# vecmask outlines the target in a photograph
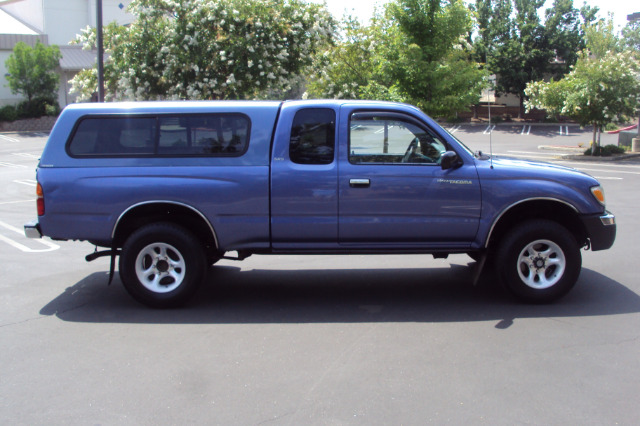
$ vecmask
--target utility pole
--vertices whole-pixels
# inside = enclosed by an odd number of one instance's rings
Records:
[[[637,133],[635,138],[632,138],[631,143],[631,152],[640,152],[640,109],[637,111],[638,115]],[[627,15],[627,22],[632,23],[640,21],[640,11],[632,14]]]
[[[627,15],[627,22],[632,23],[640,21],[640,12],[638,12],[631,14]],[[637,139],[640,139],[640,110],[639,112],[638,122],[637,129]]]
[[[104,51],[103,46],[102,4],[102,0],[96,0],[97,4],[96,3],[97,26],[96,24],[97,34],[97,68],[98,90],[98,102],[104,102],[104,66],[103,55]]]

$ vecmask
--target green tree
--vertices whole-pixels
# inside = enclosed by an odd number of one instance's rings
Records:
[[[604,58],[609,52],[622,52],[625,48],[624,44],[619,38],[614,28],[612,17],[611,19],[598,21],[590,25],[586,26],[585,31],[586,45],[590,55],[598,59]]]
[[[625,121],[635,113],[640,103],[640,63],[627,52],[608,51],[599,58],[585,51],[577,62],[573,70],[561,80],[548,82],[541,81],[529,83],[525,92],[529,97],[527,108],[545,108],[549,113],[566,115],[574,119],[584,126],[593,125],[593,153],[596,149],[596,131],[609,123]]]
[[[377,21],[374,17],[374,24],[369,26],[363,26],[356,18],[348,17],[343,21],[342,39],[316,55],[314,67],[316,71],[311,73],[313,77],[307,83],[307,97],[318,98],[357,99],[364,97],[364,93],[377,86],[382,78],[377,61],[380,55],[380,41],[382,29],[377,25]],[[381,99],[388,98],[378,93],[374,98]]]
[[[333,38],[335,24],[325,7],[300,0],[134,0],[129,7],[136,19],[129,27],[105,26],[105,51],[110,54],[105,63],[106,99],[250,99],[287,91],[311,63],[315,51]],[[81,99],[87,99],[97,88],[94,70],[86,70],[72,80],[72,90],[79,94]],[[95,31],[87,30],[76,41],[90,48],[95,44]]]
[[[586,48],[586,44],[584,28],[592,23],[596,18],[597,8],[592,8],[585,3],[580,10],[574,7],[574,0],[554,0],[552,7],[545,11],[545,19],[544,26],[550,49],[554,51],[557,61],[551,66],[550,71],[556,78],[560,78],[565,74],[569,72],[578,59],[580,52]]]
[[[524,91],[528,82],[542,78],[549,68],[550,63],[554,56],[554,52],[550,47],[538,15],[538,10],[544,5],[544,0],[514,0],[515,12],[512,29],[507,40],[505,40],[501,55],[494,60],[489,60],[489,65],[497,75],[497,91],[503,93],[512,93],[519,97],[520,101],[519,117],[523,117],[525,96]]]
[[[622,30],[622,43],[630,53],[634,55],[637,60],[640,60],[640,21],[635,21],[627,24]],[[640,138],[640,111],[637,111],[638,122],[637,131],[637,138]]]
[[[452,116],[455,112],[467,109],[471,105],[477,103],[484,85],[485,74],[471,58],[471,48],[466,39],[471,30],[473,22],[471,13],[464,3],[458,0],[441,1],[437,0],[399,0],[388,5],[388,14],[397,30],[387,52],[388,72],[397,83],[399,91],[407,96],[409,102],[413,103],[429,113],[438,116]]]
[[[635,21],[627,24],[622,30],[622,38],[625,46],[629,49],[636,52],[637,54],[640,53],[640,21]]]
[[[540,22],[539,11],[544,4],[544,0],[476,0],[475,9],[478,19],[478,35],[474,41],[477,61],[485,61],[489,71],[497,76],[496,93],[512,93],[520,98],[520,117],[524,113],[525,89],[528,83],[550,75],[560,77],[568,72],[575,63],[579,53],[585,46],[585,36],[582,25],[594,20],[597,9],[585,5],[579,10],[573,7],[573,0],[554,0],[553,6],[545,11],[545,23]]]
[[[470,57],[471,53],[467,38],[472,26],[472,16],[461,0],[396,0],[387,5],[384,12],[376,14],[371,25],[365,27],[352,19],[346,19],[343,39],[322,55],[319,61],[322,66],[319,78],[309,83],[309,95],[313,97],[327,97],[392,100],[415,104],[429,114],[437,116],[451,116],[477,102],[484,84],[484,73]]]
[[[21,94],[26,97],[28,104],[37,99],[43,99],[53,102],[56,98],[59,81],[59,77],[55,70],[59,65],[61,55],[58,47],[54,45],[46,46],[39,41],[32,47],[23,42],[16,43],[12,53],[5,62],[8,73],[6,77],[9,87],[14,94]]]

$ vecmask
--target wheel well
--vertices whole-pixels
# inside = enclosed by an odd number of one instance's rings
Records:
[[[576,240],[579,246],[584,246],[587,242],[587,233],[575,210],[571,207],[559,201],[547,200],[532,200],[513,206],[500,217],[491,234],[488,244],[489,249],[495,249],[497,243],[516,225],[530,219],[544,219],[556,222],[564,227],[572,233]]]
[[[197,211],[187,206],[165,202],[143,204],[132,208],[124,213],[124,214],[119,220],[114,231],[113,242],[116,247],[122,247],[129,235],[141,227],[156,222],[168,222],[176,224],[188,229],[201,241],[204,247],[209,251],[215,252],[217,249],[217,242],[215,232],[209,222]]]

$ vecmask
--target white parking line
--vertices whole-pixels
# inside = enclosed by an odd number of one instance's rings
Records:
[[[0,135],[0,140],[2,140],[10,142],[19,142],[19,140],[5,135]]]
[[[620,168],[633,169],[640,170],[640,166],[638,165],[625,165],[614,162],[613,163],[601,162],[590,162],[589,164],[593,166],[604,167]],[[585,165],[585,162],[567,161],[562,161],[563,164],[574,164]]]
[[[584,171],[596,172],[613,173],[629,174],[640,175],[640,172],[635,172],[623,170],[615,170],[611,169],[607,170],[599,169],[595,169],[580,167],[575,167],[578,169]]]
[[[527,159],[535,159],[548,161],[587,172],[592,172],[612,174],[627,174],[640,175],[640,166],[626,165],[619,165],[615,163],[591,163],[562,161],[558,161],[551,157],[558,156],[558,153],[548,152],[541,152],[523,151],[511,150],[506,153],[494,153],[494,155]],[[593,176],[600,180],[625,180],[622,177],[608,176]],[[633,169],[638,171],[624,170],[619,170],[622,168]],[[589,168],[589,166],[593,166],[601,168]]]
[[[554,161],[553,155],[555,154],[543,153],[525,153],[521,152],[517,153],[514,151],[509,151],[506,153],[493,153],[494,156],[498,156],[509,157],[519,159],[534,159],[548,161]],[[556,153],[555,156],[559,156]]]
[[[521,130],[521,135],[529,135],[531,130],[531,125],[523,125],[522,132]]]
[[[526,154],[527,154],[543,156],[556,156],[560,155],[558,153],[548,152],[541,152],[521,151],[511,150],[507,152],[509,153]]]
[[[16,164],[5,162],[0,162],[0,167],[17,168],[25,168],[28,166]]]
[[[487,134],[492,132],[495,129],[496,125],[491,125],[487,126],[487,127],[483,133],[483,134]]]
[[[29,241],[41,244],[48,248],[42,249],[32,249],[12,239],[0,234],[0,241],[4,241],[11,246],[20,250],[27,253],[34,253],[47,252],[59,249],[60,247],[53,243],[43,239],[34,239]],[[14,232],[21,235],[25,238],[23,230],[19,229],[1,221],[0,222],[0,227],[4,227],[6,229]]]
[[[27,153],[12,153],[12,155],[21,157],[25,158],[34,159],[39,159],[40,157],[40,155],[39,154]]]
[[[380,134],[384,132],[385,130],[385,128],[382,128],[374,132],[376,134]],[[390,126],[388,126],[387,129],[389,130],[395,127],[392,125]]]
[[[37,186],[37,180],[25,179],[23,180],[15,180],[12,182],[16,183],[30,186],[35,187]]]
[[[451,128],[447,130],[452,134],[458,131],[461,127],[461,125],[456,125]]]
[[[31,199],[27,200],[10,201],[6,202],[0,202],[0,205],[6,205],[11,204],[24,203],[29,202],[34,203],[37,201],[34,199]]]
[[[512,154],[504,154],[494,153],[494,156],[499,156],[505,158],[509,158],[519,160],[531,160],[547,162],[553,160],[548,157],[529,155],[526,156],[522,155],[516,156]]]
[[[563,127],[565,131],[564,135],[569,135],[569,127],[567,126],[562,126],[562,125],[560,126],[559,135],[563,135]]]

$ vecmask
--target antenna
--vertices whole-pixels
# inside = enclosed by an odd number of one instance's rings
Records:
[[[493,163],[492,142],[492,133],[493,129],[491,119],[491,101],[489,95],[488,98],[488,112],[489,124],[490,128],[489,131],[490,151],[490,168],[493,169]]]
[[[490,86],[487,87],[487,97],[488,109],[489,131],[490,153],[490,168],[493,169],[493,163],[492,140],[492,134],[493,128],[491,118],[491,100],[490,96],[491,94],[491,90],[489,89],[493,88],[493,84],[494,80],[490,77]]]

